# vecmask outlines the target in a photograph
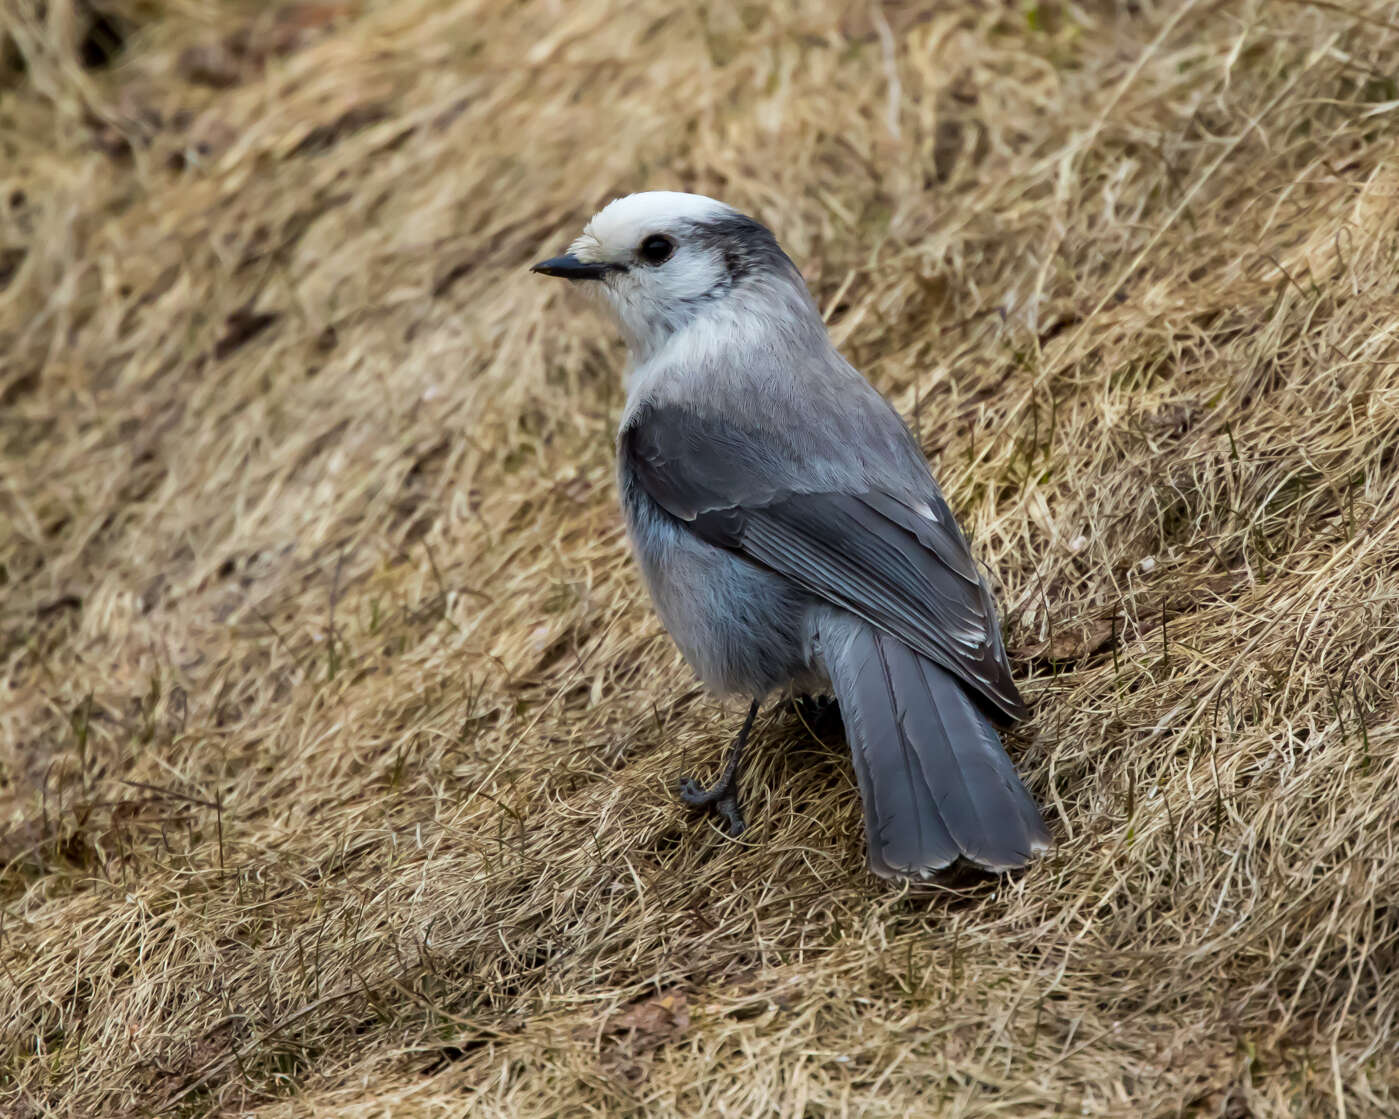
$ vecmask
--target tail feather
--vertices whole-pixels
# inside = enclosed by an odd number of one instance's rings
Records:
[[[1051,844],[1036,804],[1022,784],[991,723],[952,674],[854,616],[833,614],[821,631],[821,651],[846,726],[863,801],[871,869],[882,877],[921,877],[944,868],[960,858],[988,870],[1019,868]]]

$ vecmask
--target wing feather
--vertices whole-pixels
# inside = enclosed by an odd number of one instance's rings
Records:
[[[624,430],[618,445],[625,464],[651,499],[702,539],[743,556],[793,581],[816,597],[850,611],[950,671],[1004,717],[1018,719],[1025,712],[1004,654],[993,603],[962,535],[929,473],[905,486],[870,486],[859,492],[811,492],[802,485],[810,473],[798,448],[695,411],[675,407],[641,408]]]

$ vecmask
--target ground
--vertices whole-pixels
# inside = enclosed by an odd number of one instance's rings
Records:
[[[204,0],[18,0],[0,20],[0,1111],[14,1116],[887,1115],[1381,1116],[1399,1114],[1399,707],[1399,95],[1396,9],[1385,1],[706,4],[453,0],[275,5]],[[615,194],[671,187],[718,195],[771,225],[806,275],[839,346],[910,419],[996,588],[1015,671],[1033,711],[1007,742],[1047,815],[1058,848],[1024,873],[910,894],[866,873],[859,802],[839,730],[776,708],[761,717],[745,788],[752,828],[736,842],[677,802],[678,774],[713,775],[743,707],[704,695],[650,611],[620,530],[611,465],[624,359],[612,331],[561,283],[528,274]]]

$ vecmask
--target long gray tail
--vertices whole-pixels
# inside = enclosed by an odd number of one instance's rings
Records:
[[[883,878],[925,877],[961,858],[983,868],[999,871],[1020,867],[1052,844],[1034,800],[1023,786],[991,723],[951,673],[855,617],[832,611],[820,626],[820,649],[845,723],[864,808],[870,867]]]

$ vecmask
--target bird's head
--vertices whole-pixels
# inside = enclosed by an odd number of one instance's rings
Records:
[[[763,297],[782,296],[810,309],[810,300],[799,274],[767,228],[724,203],[699,195],[660,191],[634,194],[613,201],[595,215],[565,254],[533,265],[534,272],[569,279],[602,296],[614,314],[635,361],[644,361],[674,334],[709,313],[734,311],[735,301],[747,296],[754,309],[762,307]]]

